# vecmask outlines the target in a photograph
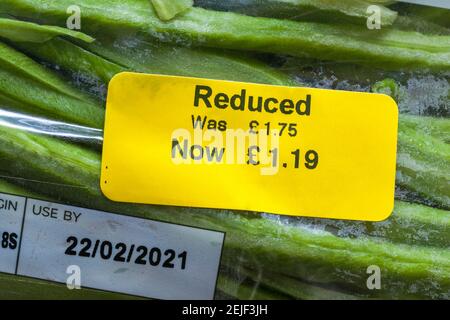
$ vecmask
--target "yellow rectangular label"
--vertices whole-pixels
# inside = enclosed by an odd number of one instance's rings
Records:
[[[108,93],[102,164],[101,187],[106,197],[115,201],[153,204],[246,210],[300,216],[376,221],[386,219],[393,211],[394,197],[398,115],[397,104],[387,95],[294,87],[288,87],[182,77],[129,73],[121,73],[111,80]]]

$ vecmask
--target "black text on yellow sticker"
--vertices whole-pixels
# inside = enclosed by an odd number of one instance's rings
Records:
[[[385,219],[392,213],[394,198],[398,110],[394,101],[385,95],[305,88],[298,88],[170,76],[123,73],[114,77],[109,86],[102,165],[101,187],[107,197],[116,201],[153,204],[247,210],[292,215],[376,221]]]

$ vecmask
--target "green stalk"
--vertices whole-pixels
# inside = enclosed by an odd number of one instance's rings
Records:
[[[218,288],[224,293],[231,297],[241,300],[283,300],[292,299],[291,297],[280,292],[272,290],[262,286],[258,286],[257,283],[249,283],[245,281],[240,282],[233,277],[226,274],[221,274],[218,280]]]
[[[441,118],[418,116],[407,115],[403,115],[401,120],[403,128],[407,128],[414,131],[419,132],[425,135],[430,135],[435,138],[447,144],[450,144],[450,137],[448,133],[450,132],[450,118]]]
[[[422,205],[409,203],[397,200],[395,204],[394,212],[387,220],[375,223],[369,222],[350,221],[326,219],[304,218],[297,218],[287,219],[290,223],[312,228],[318,230],[324,230],[332,233],[340,237],[353,238],[370,237],[387,240],[397,243],[412,245],[433,246],[445,248],[450,247],[450,216],[447,210],[441,210]]]
[[[297,299],[306,300],[351,300],[360,299],[360,297],[325,288],[304,282],[300,280],[279,274],[265,271],[258,271],[257,267],[253,270],[243,266],[238,268],[238,273],[234,276],[239,278],[248,277],[260,285],[282,293]]]
[[[93,101],[88,96],[81,94],[58,75],[50,71],[27,56],[16,50],[4,43],[0,42],[0,67],[3,69],[8,69],[12,70],[16,73],[28,78],[39,82],[43,85],[55,91],[79,100],[88,102]],[[33,47],[35,44],[31,44]],[[46,44],[42,45],[46,47]],[[59,52],[60,54],[64,52]]]
[[[281,85],[293,85],[297,83],[288,76],[269,67],[254,59],[233,53],[221,52],[215,50],[172,46],[163,43],[143,41],[136,38],[123,38],[115,40],[100,39],[91,45],[87,45],[83,48],[64,39],[56,39],[49,41],[43,45],[15,44],[22,50],[38,58],[57,65],[73,73],[80,73],[89,78],[101,79],[106,85],[114,74],[125,70],[139,72],[208,78],[224,80],[243,81]]]
[[[25,42],[42,43],[59,36],[65,36],[87,42],[93,42],[95,39],[80,32],[70,30],[66,28],[51,26],[44,26],[28,22],[10,19],[0,18],[0,36],[9,40],[19,42]]]
[[[400,298],[445,298],[450,288],[450,253],[445,249],[398,244],[367,238],[350,239],[338,237],[328,232],[318,232],[309,228],[288,226],[266,219],[256,218],[227,211],[186,208],[133,205],[114,203],[105,199],[99,189],[100,157],[93,152],[54,139],[20,131],[12,128],[0,127],[0,154],[2,167],[12,175],[20,173],[20,177],[42,182],[38,187],[32,182],[26,184],[63,201],[75,204],[114,212],[118,212],[206,228],[225,231],[227,235],[224,254],[224,263],[237,266],[239,257],[244,257],[254,265],[259,266],[264,270],[302,279],[309,282],[335,285],[344,288],[349,288],[364,296]],[[381,268],[385,285],[382,290],[371,292],[366,287],[366,268],[371,265],[376,265]]]
[[[13,109],[18,108],[36,115],[43,115],[58,120],[68,121],[83,125],[99,128],[103,127],[104,111],[95,101],[78,90],[74,89],[63,80],[49,70],[43,67],[25,55],[0,42],[0,95],[4,104],[11,102],[11,106],[5,105]]]
[[[87,300],[91,299],[100,300],[137,299],[138,298],[127,295],[82,288],[79,290],[69,290],[65,284],[60,284],[24,277],[14,275],[0,274],[0,299],[9,300],[71,300],[76,299]]]
[[[368,7],[373,4],[377,4],[380,10],[381,22],[383,26],[390,25],[397,19],[397,13],[382,5],[391,3],[393,1],[378,1],[346,0],[337,1],[333,0],[229,0],[225,1],[209,0],[195,0],[195,5],[203,8],[224,11],[229,11],[236,12],[252,16],[257,16],[279,18],[285,18],[297,20],[337,22],[344,21],[359,23],[361,27],[365,27],[366,21],[370,15],[367,11]]]
[[[446,28],[450,28],[450,10],[442,8],[438,8],[429,6],[409,4],[405,3],[398,3],[393,7],[403,15],[407,16],[413,20],[424,20],[431,23],[435,24],[440,25]]]
[[[408,123],[399,121],[397,161],[397,177],[396,181],[397,185],[418,194],[424,198],[446,209],[450,209],[450,190],[449,186],[450,170],[450,163],[449,159],[450,151],[450,145],[446,142],[438,138],[424,134]],[[449,120],[446,120],[448,126]]]
[[[309,229],[283,225],[283,229],[273,228],[263,219],[252,221],[251,228],[246,221],[242,221],[241,235],[233,234],[235,240],[246,246],[228,248],[227,253],[223,257],[223,262],[227,264],[236,263],[234,257],[240,257],[259,269],[267,272],[278,273],[293,278],[298,278],[311,283],[319,284],[339,290],[351,292],[356,296],[368,298],[428,298],[432,297],[446,299],[450,288],[450,284],[447,278],[449,270],[447,249],[436,249],[428,247],[419,247],[397,244],[365,238],[353,239],[336,237],[327,232],[310,231]],[[367,274],[367,268],[373,264],[380,267],[384,283],[380,291],[369,291],[366,286]],[[438,285],[432,290],[430,280]]]
[[[151,42],[137,39],[122,38],[112,41],[101,38],[96,44],[82,45],[87,49],[107,59],[124,66],[134,71],[172,75],[200,77],[216,79],[280,85],[299,85],[291,77],[268,66],[244,54],[217,50],[172,46],[155,41]]]
[[[0,91],[0,105],[2,109],[11,109],[17,111],[21,111],[28,110],[33,111],[32,109],[30,110],[30,107],[25,104],[20,102],[13,98],[3,95]]]
[[[403,16],[398,16],[395,22],[392,27],[400,30],[411,31],[419,32],[424,34],[439,35],[450,35],[450,27],[446,27],[432,20],[428,20],[421,16],[405,16],[401,15]]]
[[[5,177],[0,177],[0,192],[3,193],[28,197],[37,198],[42,199],[44,196],[39,195],[33,192],[31,192],[17,185],[12,184],[5,181]]]
[[[31,56],[35,57],[50,64],[59,66],[61,69],[76,75],[81,75],[90,79],[92,82],[99,81],[106,85],[115,74],[125,71],[129,71],[129,69],[121,66],[102,58],[78,45],[64,39],[57,38],[49,41],[43,44],[14,43],[15,47]]]
[[[163,22],[158,18],[147,0],[128,0],[125,7],[122,0],[110,0],[104,5],[96,0],[83,0],[79,5],[83,13],[84,28],[91,34],[102,32],[123,33],[130,34],[139,33],[168,42],[228,49],[286,54],[303,57],[308,56],[325,60],[350,61],[388,68],[425,68],[450,70],[450,36],[426,36],[418,33],[384,29],[376,31],[357,26],[329,25],[321,23],[301,22],[267,18],[253,17],[233,13],[212,11],[199,8],[192,8],[181,16],[168,22]],[[5,0],[0,3],[0,12],[32,19],[38,18],[48,24],[64,25],[66,18],[66,8],[71,4],[70,0],[61,0],[57,2],[46,0]]]

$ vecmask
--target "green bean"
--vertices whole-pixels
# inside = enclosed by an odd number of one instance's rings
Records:
[[[442,140],[429,135],[424,134],[409,124],[411,123],[400,121],[398,135],[397,170],[397,177],[396,181],[397,185],[417,193],[421,196],[435,204],[446,209],[450,209],[450,189],[448,188],[450,177],[450,164],[449,160],[450,150],[450,145]]]
[[[102,82],[103,84],[107,84],[112,77],[116,74],[124,71],[128,71],[129,69],[116,64],[92,53],[75,44],[64,39],[57,38],[42,44],[14,43],[15,47],[26,53],[50,64],[59,66],[62,69],[78,75],[83,75],[88,78]]]
[[[330,232],[340,237],[351,238],[359,238],[370,237],[388,240],[392,242],[401,243],[412,245],[433,246],[445,248],[450,248],[450,239],[447,237],[450,232],[450,217],[447,211],[397,200],[395,204],[394,212],[387,220],[380,222],[349,221],[328,219],[304,218],[287,218],[290,223],[325,231]]]
[[[95,39],[80,32],[74,31],[64,28],[53,26],[44,26],[33,23],[10,19],[0,18],[0,37],[2,37],[12,41],[23,42],[43,43],[58,36],[66,36],[88,42],[93,42]]]
[[[123,38],[114,40],[99,39],[94,43],[82,47],[78,45],[62,39],[54,39],[42,45],[14,44],[22,50],[38,58],[57,65],[64,69],[73,73],[82,73],[85,77],[100,79],[106,85],[114,74],[124,71],[129,71],[208,78],[224,80],[245,81],[257,83],[264,83],[280,85],[293,85],[298,84],[289,76],[273,69],[254,59],[231,52],[220,52],[215,50],[172,46],[157,42],[150,42],[134,38]]]
[[[436,24],[442,26],[446,28],[450,28],[450,12],[448,9],[432,7],[433,6],[418,5],[398,2],[398,3],[393,6],[394,10],[398,10],[401,14],[406,16],[414,20],[419,20],[419,24],[422,20]]]
[[[207,49],[191,48],[172,46],[158,42],[133,39],[130,44],[130,38],[121,38],[114,41],[101,39],[94,44],[82,45],[87,49],[116,63],[124,66],[131,70],[142,72],[184,76],[189,76],[223,80],[242,81],[280,85],[296,85],[300,84],[289,76],[266,65],[253,58],[235,52],[231,52]]]
[[[366,30],[358,26],[338,25],[329,25],[322,23],[300,22],[276,19],[245,16],[234,13],[212,11],[199,8],[193,8],[177,18],[163,23],[155,14],[147,0],[128,0],[125,8],[120,0],[108,1],[107,5],[101,6],[97,0],[82,0],[79,5],[83,13],[84,29],[93,34],[104,32],[135,34],[140,33],[154,39],[181,44],[239,50],[267,52],[304,57],[308,56],[325,60],[352,61],[359,63],[379,66],[383,68],[426,68],[442,70],[450,70],[450,36],[426,36],[418,33],[384,29],[380,30]],[[0,3],[0,12],[7,13],[29,18],[38,18],[48,23],[63,24],[66,19],[66,8],[71,4],[70,0],[51,1],[21,0],[5,0]]]
[[[249,277],[262,286],[268,287],[272,289],[297,299],[308,300],[351,300],[360,299],[360,297],[334,290],[308,283],[302,281],[291,277],[272,272],[263,271],[255,269],[247,268],[241,265],[238,269],[238,273],[237,277]]]
[[[450,137],[448,133],[450,132],[450,118],[442,118],[419,116],[407,115],[402,115],[401,121],[402,123],[402,127],[411,129],[426,135],[430,135],[444,143],[449,144],[450,142]]]
[[[49,70],[23,54],[0,42],[0,96],[3,97],[3,104],[12,104],[6,106],[12,109],[26,111],[39,116],[48,116],[53,119],[70,121],[75,123],[99,128],[103,126],[104,112],[103,108],[98,103],[88,96],[68,85],[66,81],[60,78]]]
[[[339,1],[329,0],[229,0],[225,1],[207,0],[195,0],[196,5],[204,8],[223,11],[231,11],[253,16],[257,16],[281,18],[285,18],[306,21],[330,21],[337,22],[348,21],[358,23],[363,27],[366,25],[366,20],[371,16],[367,9],[373,4],[377,4],[380,11],[381,25],[390,25],[397,19],[397,13],[382,5],[391,3],[393,1],[378,1],[346,0]]]
[[[58,75],[50,71],[25,55],[5,44],[0,41],[0,67],[9,69],[28,78],[39,82],[53,90],[76,99],[87,101],[91,101],[88,96],[81,94]]]
[[[89,289],[83,288],[79,290],[68,290],[66,284],[59,284],[31,278],[5,274],[0,274],[0,299],[11,300],[68,300],[77,299],[86,300],[93,299],[98,300],[139,299],[139,298],[127,295]]]
[[[43,200],[49,199],[42,195],[38,195],[38,194],[27,190],[17,185],[9,183],[3,179],[5,179],[5,177],[0,177],[0,192],[10,194],[23,196],[36,198],[45,199]]]
[[[255,283],[249,283],[245,281],[240,281],[231,276],[222,273],[218,280],[218,288],[224,293],[234,298],[241,300],[282,300],[291,299],[291,297],[278,291],[272,290],[265,287],[259,286]]]

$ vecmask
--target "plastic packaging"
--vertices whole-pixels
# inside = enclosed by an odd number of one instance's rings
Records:
[[[0,4],[0,16],[15,21],[0,33],[0,193],[14,194],[101,210],[225,232],[226,236],[215,299],[450,299],[450,160],[450,124],[449,113],[450,47],[449,10],[435,8],[431,17],[423,7],[390,1],[343,1],[332,6],[333,1],[195,1],[194,7],[173,13],[168,21],[161,21],[148,0],[105,1],[83,0],[68,11],[73,1],[2,0]],[[106,199],[99,189],[103,114],[108,82],[116,74],[123,71],[177,75],[270,84],[387,93],[396,99],[400,108],[396,203],[393,215],[382,223],[286,217],[262,213],[115,203]],[[65,285],[0,273],[0,298],[119,298],[134,298],[126,295],[87,289],[69,291]],[[77,31],[89,36],[73,35],[42,26],[65,28],[78,17],[81,24]],[[376,269],[381,273],[381,285],[373,287],[370,277]],[[380,10],[382,19],[376,28],[376,10]],[[17,21],[33,23],[22,26]]]

